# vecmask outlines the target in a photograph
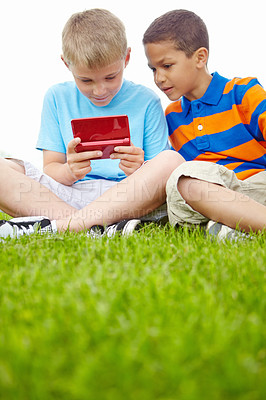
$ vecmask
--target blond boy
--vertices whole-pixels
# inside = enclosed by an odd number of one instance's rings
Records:
[[[40,131],[37,146],[43,153],[43,165],[44,173],[35,168],[31,163],[14,160],[0,160],[0,184],[2,189],[0,193],[0,209],[13,216],[30,215],[45,215],[55,218],[73,214],[75,210],[83,208],[103,194],[108,189],[132,174],[146,161],[151,159],[164,150],[169,148],[166,123],[159,99],[151,90],[141,85],[137,85],[123,78],[124,71],[129,62],[131,50],[127,45],[125,30],[123,23],[109,11],[100,9],[93,9],[72,15],[65,25],[62,36],[62,60],[73,75],[74,80],[55,85],[48,90],[44,99]],[[74,150],[81,139],[73,139],[71,120],[76,118],[128,114],[132,145],[117,147],[109,160],[92,160],[102,155],[100,151],[89,151],[78,153]]]

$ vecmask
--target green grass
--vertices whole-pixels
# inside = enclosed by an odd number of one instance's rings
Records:
[[[23,237],[19,240],[8,240],[0,245],[0,398],[8,400],[48,400],[52,399],[77,400],[226,400],[258,400],[266,398],[266,350],[265,309],[266,235],[260,235],[253,240],[236,243],[218,243],[205,238],[203,232],[178,231],[168,226],[164,228],[150,227],[128,238],[120,237],[96,240],[88,239],[85,234],[68,233],[64,235]]]

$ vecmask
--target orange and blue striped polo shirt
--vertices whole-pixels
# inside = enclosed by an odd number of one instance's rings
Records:
[[[233,170],[239,179],[243,180],[259,172],[266,170],[266,93],[259,83],[256,78],[236,78],[229,80],[214,72],[212,80],[205,94],[199,99],[190,101],[184,97],[166,107],[166,117],[168,125],[170,141],[174,149],[180,153],[188,162],[192,160],[214,162]]]

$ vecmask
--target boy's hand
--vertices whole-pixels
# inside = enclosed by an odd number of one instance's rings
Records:
[[[67,163],[69,172],[75,181],[84,178],[86,174],[88,174],[91,170],[91,164],[90,160],[102,156],[102,151],[88,151],[77,153],[74,148],[81,142],[81,138],[75,138],[68,143],[67,152],[66,154],[67,158]]]
[[[141,148],[137,147],[135,147],[131,142],[131,146],[119,146],[114,148],[115,152],[110,155],[111,160],[112,159],[120,159],[121,161],[119,165],[121,169],[127,176],[132,174],[134,172],[143,164],[144,160],[144,152]]]

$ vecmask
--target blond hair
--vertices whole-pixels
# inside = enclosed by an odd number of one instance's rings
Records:
[[[121,20],[107,10],[101,9],[93,9],[73,14],[66,23],[62,33],[62,49],[65,62],[70,66],[85,66],[91,69],[104,67],[118,60],[122,59],[126,56],[127,46],[127,42],[125,28]]]

